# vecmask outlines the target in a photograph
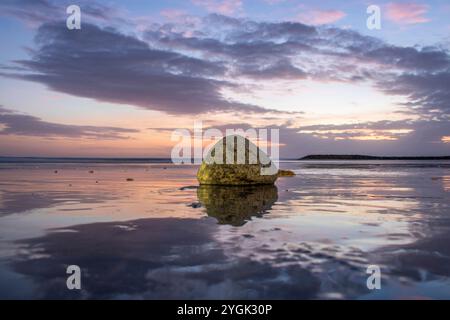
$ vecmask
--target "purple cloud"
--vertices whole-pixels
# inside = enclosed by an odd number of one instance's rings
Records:
[[[23,136],[46,137],[86,138],[109,140],[112,139],[127,139],[129,134],[138,133],[139,130],[114,127],[90,126],[74,125],[70,125],[47,122],[33,116],[16,113],[0,106],[0,125],[4,127],[0,129],[0,135],[18,135]]]

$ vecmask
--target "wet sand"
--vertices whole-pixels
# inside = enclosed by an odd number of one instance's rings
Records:
[[[435,299],[450,298],[450,162],[440,161],[312,161],[306,162],[282,162],[282,168],[294,170],[298,176],[280,178],[275,187],[228,188],[224,187],[199,187],[195,178],[197,167],[166,164],[1,164],[0,172],[0,298],[125,299],[268,299],[375,299],[382,298]],[[66,287],[66,266],[77,264],[82,268],[82,291],[69,291]],[[373,264],[380,265],[382,273],[382,290],[369,290],[366,285],[366,267]]]

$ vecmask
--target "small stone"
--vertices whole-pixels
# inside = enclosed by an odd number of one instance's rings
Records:
[[[179,188],[180,192],[181,191],[193,189],[198,189],[198,186],[187,186]]]
[[[190,204],[187,206],[194,208],[194,209],[199,208],[201,208],[201,204],[199,202],[195,202]]]
[[[126,181],[130,182],[135,180],[132,178],[128,178],[127,177]]]
[[[289,170],[279,170],[278,173],[278,177],[292,177],[296,175],[293,171]]]

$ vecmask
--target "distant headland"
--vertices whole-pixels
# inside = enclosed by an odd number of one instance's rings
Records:
[[[325,155],[309,155],[299,159],[300,160],[450,160],[450,156],[380,156],[358,155],[345,155],[327,154],[329,155],[323,154]]]

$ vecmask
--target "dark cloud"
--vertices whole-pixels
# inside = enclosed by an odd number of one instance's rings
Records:
[[[138,130],[112,127],[90,126],[70,125],[47,122],[33,116],[16,113],[13,112],[0,106],[0,126],[4,127],[3,129],[0,127],[0,135],[16,135],[40,137],[59,137],[76,138],[115,139],[126,139],[128,134],[140,132]]]
[[[186,31],[170,28],[166,25],[152,27],[143,36],[153,45],[175,51],[191,51],[206,57],[212,56],[228,65],[233,75],[251,77],[257,79],[297,79],[308,78],[314,80],[357,82],[368,81],[388,94],[405,96],[410,99],[408,105],[417,113],[422,114],[433,110],[442,115],[447,113],[450,102],[448,93],[450,58],[448,50],[440,47],[404,47],[391,45],[377,38],[362,35],[355,31],[329,27],[315,27],[293,22],[269,23],[230,18],[217,15],[205,17],[199,27],[195,26],[187,36]]]
[[[365,53],[366,57],[370,58],[388,65],[391,65],[406,69],[432,71],[445,69],[450,67],[450,58],[447,52],[441,49],[430,47],[420,48],[388,46],[387,45]]]
[[[5,15],[15,17],[27,23],[38,24],[49,21],[58,13],[61,15],[66,12],[58,10],[58,7],[49,1],[45,0],[5,0],[0,3],[0,11],[2,15]]]
[[[389,94],[403,95],[408,97],[408,101],[406,105],[417,111],[421,114],[441,118],[448,119],[450,112],[450,70],[440,72],[436,72],[406,73],[396,77],[391,78],[387,81],[379,82],[378,86],[385,92]]]
[[[218,79],[226,71],[222,64],[199,59],[168,51],[155,49],[134,37],[124,35],[113,29],[103,29],[93,25],[84,24],[83,29],[75,32],[61,27],[57,22],[40,26],[36,39],[38,48],[33,53],[32,59],[15,62],[33,72],[9,74],[7,76],[43,83],[53,90],[78,96],[116,103],[129,104],[149,109],[175,114],[192,114],[213,111],[245,110],[249,112],[277,112],[252,105],[231,101],[222,97],[221,90],[228,87],[233,88],[236,84]]]
[[[132,105],[173,114],[195,114],[220,111],[267,113],[275,110],[231,100],[224,96],[223,91],[237,91],[245,89],[251,94],[252,84],[243,87],[241,79],[255,79],[255,87],[258,80],[291,80],[336,81],[356,83],[365,82],[388,94],[406,97],[409,110],[422,118],[443,120],[447,118],[450,104],[450,56],[448,50],[438,47],[404,47],[391,45],[379,39],[363,35],[355,31],[325,26],[310,26],[296,22],[259,22],[214,14],[201,19],[190,19],[189,23],[173,21],[167,24],[150,24],[141,37],[126,35],[111,28],[102,28],[85,22],[81,31],[69,31],[57,22],[46,23],[40,28],[36,37],[37,47],[30,51],[31,59],[16,61],[15,66],[8,66],[2,75],[43,83],[53,90],[79,96],[115,103]],[[105,20],[116,15],[113,10],[94,3],[87,10],[89,15]],[[3,5],[9,13],[22,10],[17,2],[7,1]],[[35,3],[51,13],[54,6],[52,2],[41,0]],[[23,8],[32,6],[30,1],[23,1]]]
[[[210,24],[211,16],[204,19],[204,23],[209,25],[201,32],[193,32],[198,35],[186,37],[184,33],[171,30],[164,25],[144,33],[144,38],[153,45],[175,51],[180,50],[194,52],[207,58],[212,57],[226,64],[233,75],[242,76],[248,76],[258,79],[289,79],[304,78],[307,74],[291,60],[303,53],[310,53],[315,50],[307,43],[309,38],[315,34],[315,29],[299,23],[268,24],[233,20],[232,28],[226,28],[222,31],[218,20]],[[224,39],[220,39],[219,32],[225,32]],[[231,25],[224,21],[225,27]],[[211,30],[212,26],[219,30]],[[212,17],[219,18],[216,14]]]
[[[240,70],[241,74],[247,76],[259,79],[302,79],[307,77],[307,73],[291,64],[291,62],[284,60],[280,60],[271,64],[262,66],[258,64],[248,64],[241,67]]]
[[[80,6],[82,13],[83,21],[101,23],[103,22],[128,25],[131,23],[120,14],[119,10],[114,7],[98,3],[92,0],[79,0],[75,2],[71,1],[27,0],[4,0],[0,2],[0,15],[14,17],[24,22],[33,26],[38,26],[43,23],[64,20],[68,15],[66,12],[67,7],[74,4]]]

